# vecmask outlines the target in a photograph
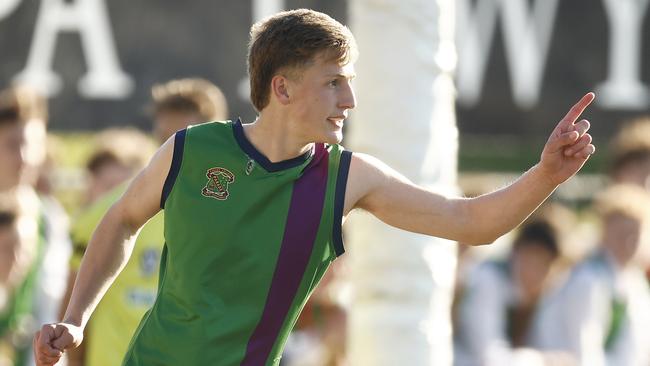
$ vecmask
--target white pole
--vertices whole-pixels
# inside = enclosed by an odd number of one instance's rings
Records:
[[[453,37],[454,21],[453,0],[350,0],[351,27],[360,47],[360,58],[356,66],[358,107],[353,112],[345,144],[354,151],[369,153],[379,158],[422,186],[444,192],[455,192],[457,151],[457,130],[455,125],[453,73],[456,61]],[[353,291],[349,320],[349,360],[351,365],[452,365],[452,350],[450,307],[456,260],[456,245],[443,240],[409,233],[391,228],[368,215],[353,215],[348,226],[347,244]]]
[[[265,18],[281,11],[285,10],[285,0],[252,0],[252,12],[253,24]]]

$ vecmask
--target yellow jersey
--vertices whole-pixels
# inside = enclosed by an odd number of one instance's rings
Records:
[[[164,242],[163,226],[164,228],[163,212],[161,211],[144,225],[137,238],[130,260],[98,305],[90,320],[86,331],[87,337],[86,343],[85,364],[89,366],[120,366],[133,334],[145,312],[153,305],[157,292],[159,262]],[[97,225],[106,212],[126,190],[128,183],[124,183],[102,197],[79,215],[72,225],[71,235],[74,246],[74,253],[71,259],[71,270],[78,271],[84,251]]]

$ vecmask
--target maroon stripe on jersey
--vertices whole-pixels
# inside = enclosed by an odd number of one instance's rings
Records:
[[[328,153],[322,144],[318,144],[313,159],[303,174],[294,184],[283,238],[278,259],[264,309],[260,320],[247,344],[247,350],[241,365],[257,366],[265,364],[271,352],[289,310],[298,290],[313,249],[321,219],[327,185],[328,165]]]

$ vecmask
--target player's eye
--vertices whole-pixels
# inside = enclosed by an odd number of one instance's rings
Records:
[[[335,80],[331,80],[328,84],[329,86],[334,87],[338,86],[338,79],[333,79]]]

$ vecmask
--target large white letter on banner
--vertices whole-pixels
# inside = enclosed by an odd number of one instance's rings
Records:
[[[607,108],[622,109],[646,109],[650,104],[650,90],[641,81],[641,55],[643,20],[648,8],[649,0],[604,0],[605,7],[609,22],[610,35],[609,44],[608,79],[596,88],[598,95],[597,102]]]
[[[72,4],[62,0],[42,0],[37,19],[33,38],[26,66],[16,77],[16,81],[32,85],[48,95],[53,96],[59,92],[62,86],[61,77],[53,71],[52,67],[57,38],[61,31],[74,31],[79,33],[82,41],[82,47],[88,66],[88,71],[80,80],[78,86],[81,95],[88,98],[98,98],[119,99],[127,97],[132,92],[133,80],[120,67],[114,44],[106,7],[103,0],[76,0]]]
[[[1,1],[0,2],[0,20],[4,18],[8,15],[12,13],[19,4],[20,4],[21,0],[3,0]]]

